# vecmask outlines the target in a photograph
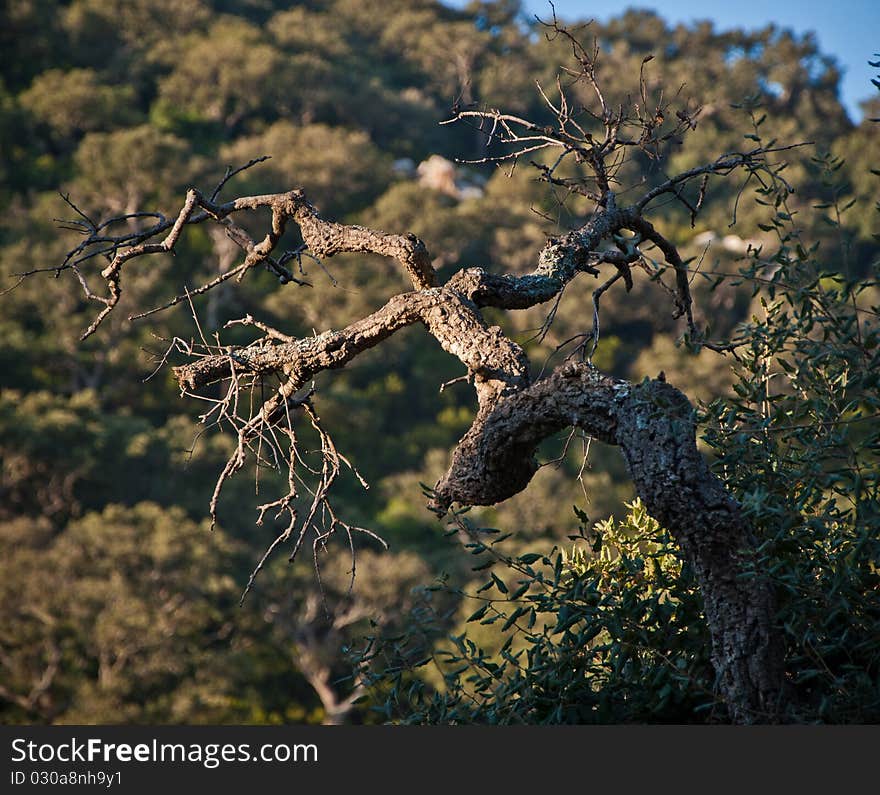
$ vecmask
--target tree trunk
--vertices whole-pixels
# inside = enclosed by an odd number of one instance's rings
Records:
[[[482,413],[456,449],[449,472],[436,486],[436,507],[444,511],[453,501],[465,504],[493,504],[523,490],[538,467],[533,455],[541,440],[565,427],[579,426],[595,439],[621,447],[637,493],[651,514],[672,533],[694,571],[703,598],[720,692],[734,723],[771,723],[779,720],[783,675],[782,637],[774,629],[775,603],[767,578],[750,566],[756,552],[752,531],[740,507],[711,472],[697,449],[693,407],[682,393],[663,381],[646,381],[637,385],[603,376],[589,365],[569,365],[513,396],[500,399],[490,411]]]

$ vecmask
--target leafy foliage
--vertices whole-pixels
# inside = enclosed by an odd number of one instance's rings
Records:
[[[634,501],[623,521],[605,520],[576,538],[574,545],[544,554],[528,552],[509,557],[499,554],[496,544],[472,543],[472,552],[490,559],[474,567],[489,572],[487,580],[473,591],[469,604],[478,606],[466,619],[465,632],[453,636],[435,651],[434,660],[442,678],[411,684],[407,672],[380,670],[373,675],[373,686],[384,690],[383,714],[411,723],[559,724],[563,723],[690,722],[713,706],[713,673],[708,656],[709,643],[694,583],[667,533],[649,517],[640,501]],[[486,639],[495,649],[474,642],[472,627],[493,629]],[[369,671],[374,661],[368,653],[357,660]]]
[[[880,720],[880,640],[876,632],[880,611],[880,397],[878,378],[880,334],[880,261],[875,261],[866,279],[841,274],[827,257],[847,256],[842,250],[805,249],[800,231],[789,223],[780,226],[780,244],[771,258],[757,254],[744,275],[773,274],[756,283],[756,307],[736,369],[732,396],[714,401],[705,411],[706,441],[717,455],[716,468],[739,496],[762,536],[760,564],[770,571],[782,599],[780,623],[785,632],[793,697],[810,718],[832,722],[875,722]],[[818,208],[839,219],[840,204],[835,200]]]

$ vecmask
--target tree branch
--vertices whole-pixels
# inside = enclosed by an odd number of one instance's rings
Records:
[[[82,340],[93,334],[119,302],[122,294],[122,270],[126,262],[145,255],[173,253],[185,226],[212,220],[226,227],[230,236],[246,253],[244,262],[233,270],[239,281],[255,266],[265,264],[278,275],[282,284],[293,281],[301,284],[284,265],[272,256],[290,221],[298,224],[305,244],[316,257],[330,257],[339,252],[368,252],[391,257],[399,261],[417,290],[435,286],[436,278],[430,256],[423,242],[413,235],[393,235],[353,225],[345,225],[323,220],[301,191],[243,197],[219,204],[193,188],[188,191],[183,206],[173,221],[152,213],[135,215],[161,218],[152,228],[114,236],[105,234],[106,227],[135,216],[118,216],[101,223],[77,221],[77,229],[87,233],[86,239],[69,252],[57,272],[70,268],[77,274],[87,299],[101,303],[105,306],[81,336]],[[270,227],[261,241],[255,243],[245,231],[230,221],[229,216],[237,212],[264,209],[272,211]],[[102,296],[92,291],[79,267],[97,254],[106,255],[111,260],[99,275],[107,283],[108,295]],[[161,307],[131,317],[136,319],[175,305],[183,300],[180,296]],[[203,286],[199,291],[206,292],[226,280],[227,273]],[[163,240],[154,240],[167,231]],[[220,188],[231,174],[221,181]]]

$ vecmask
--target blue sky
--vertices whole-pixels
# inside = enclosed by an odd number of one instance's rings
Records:
[[[711,19],[719,30],[739,27],[749,29],[762,27],[771,22],[799,33],[814,31],[822,52],[835,57],[843,70],[842,99],[854,121],[861,119],[859,101],[876,95],[877,91],[869,81],[880,72],[866,64],[880,49],[880,0],[739,0],[646,0],[642,2],[609,2],[605,0],[553,0],[558,14],[563,19],[594,18],[601,22],[619,15],[628,7],[652,8],[670,23],[689,23],[697,19]],[[527,10],[544,18],[548,17],[550,7],[547,0],[524,0]]]

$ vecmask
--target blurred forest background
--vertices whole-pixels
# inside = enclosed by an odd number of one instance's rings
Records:
[[[366,636],[421,638],[415,661],[461,630],[475,606],[463,594],[479,578],[462,543],[427,511],[419,483],[434,484],[473,416],[473,392],[466,384],[437,387],[461,375],[459,364],[416,328],[401,333],[342,371],[322,375],[316,406],[340,448],[371,486],[350,477],[336,494],[337,509],[390,542],[389,552],[367,542],[359,552],[354,591],[348,594],[350,558],[341,546],[321,560],[322,595],[308,555],[291,567],[283,559],[263,571],[241,608],[238,603],[250,572],[278,529],[254,526],[255,479],[242,476],[225,487],[217,530],[207,530],[207,503],[233,440],[199,426],[201,406],[182,400],[167,368],[149,379],[170,339],[197,333],[186,305],[131,323],[126,309],[153,307],[233,266],[238,249],[214,228],[190,228],[173,259],[155,260],[129,275],[127,301],[85,344],[78,340],[94,314],[69,271],[18,280],[17,273],[59,265],[78,239],[55,220],[72,216],[60,193],[93,218],[156,208],[173,215],[191,184],[209,190],[231,166],[268,154],[272,158],[231,181],[223,196],[303,188],[324,216],[422,237],[442,278],[468,264],[516,273],[530,270],[546,237],[581,223],[586,204],[536,182],[534,169],[455,164],[485,155],[483,134],[463,124],[440,126],[453,104],[483,103],[534,119],[547,111],[534,81],[551,90],[568,53],[564,42],[549,42],[514,0],[478,2],[456,11],[431,0],[69,0],[5,0],[0,15],[0,289],[0,331],[0,720],[7,722],[259,723],[385,720],[380,683],[352,674],[352,655]],[[865,121],[853,125],[838,100],[839,69],[812,41],[777,29],[717,33],[710,24],[672,28],[650,12],[629,12],[584,34],[598,39],[603,84],[612,97],[635,91],[645,55],[649,82],[704,106],[697,128],[662,167],[671,174],[752,144],[743,135],[814,144],[791,156],[785,177],[798,188],[789,205],[804,238],[835,254],[825,266],[862,279],[878,252],[875,217],[880,138],[868,118],[880,115],[880,101],[866,107]],[[341,327],[373,310],[406,283],[392,265],[375,258],[340,256],[320,266],[303,259],[311,287],[280,286],[267,274],[210,293],[195,309],[207,334],[248,312],[295,336]],[[617,451],[593,445],[588,454],[563,436],[541,452],[547,464],[524,493],[500,506],[471,513],[480,523],[513,533],[513,549],[549,550],[582,527],[626,512],[633,493]],[[749,186],[731,211],[742,182],[715,180],[695,228],[681,207],[669,206],[663,230],[710,277],[693,283],[701,321],[722,337],[760,310],[750,287],[724,282],[774,231]],[[594,362],[607,371],[636,381],[664,370],[667,379],[697,402],[732,393],[735,377],[726,358],[675,344],[681,330],[661,292],[645,278],[629,293],[611,291],[603,300],[604,335]],[[590,285],[577,282],[567,289],[551,332],[526,346],[537,371],[560,343],[590,328]],[[493,319],[525,344],[545,319],[546,307]],[[662,179],[661,169],[637,158],[621,174],[624,185]],[[442,689],[443,679],[421,667],[407,674]],[[266,472],[259,485],[269,491],[274,474]]]

